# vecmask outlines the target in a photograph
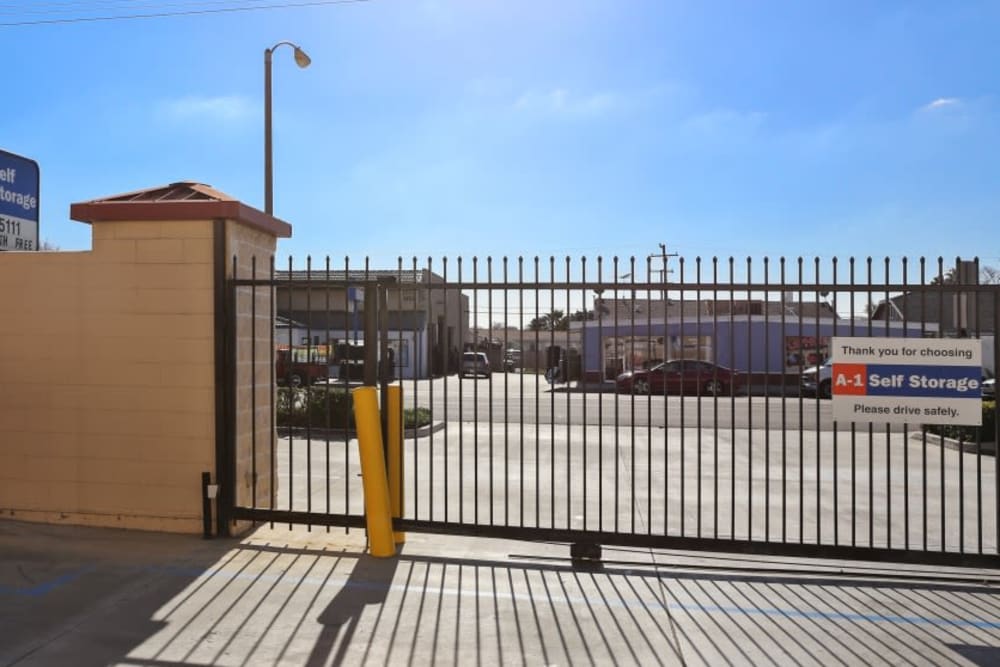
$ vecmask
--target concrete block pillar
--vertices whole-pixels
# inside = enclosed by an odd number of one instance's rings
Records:
[[[228,493],[247,493],[239,461],[224,472],[221,443],[233,441],[219,407],[229,405],[248,410],[245,394],[266,405],[271,399],[270,375],[261,372],[254,378],[227,371],[223,330],[226,322],[248,314],[227,312],[226,281],[232,275],[234,254],[248,266],[253,256],[268,266],[278,238],[290,236],[291,226],[209,187],[185,182],[71,205],[71,217],[93,226],[93,249],[88,252],[2,253],[0,257],[0,280],[22,286],[22,296],[0,322],[0,516],[16,519],[198,533],[202,530],[201,472],[210,471],[214,481],[227,476]],[[248,330],[269,340],[269,310],[258,310],[258,321]],[[260,447],[270,447],[274,427],[262,423],[254,425]],[[258,368],[273,363],[268,345],[257,345]],[[242,386],[227,386],[232,376],[242,379]]]

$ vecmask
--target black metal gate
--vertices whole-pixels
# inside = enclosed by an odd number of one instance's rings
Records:
[[[350,412],[349,390],[360,383],[401,383],[406,417],[416,421],[404,439],[404,509],[394,526],[401,530],[568,542],[582,555],[594,544],[996,567],[1000,562],[996,403],[984,399],[982,427],[834,422],[821,367],[834,337],[980,338],[985,378],[995,369],[1000,321],[1000,285],[980,283],[978,263],[908,262],[733,261],[651,258],[644,262],[611,260],[413,261],[388,270],[331,265],[277,268],[234,258],[227,288],[227,396],[221,519],[357,527],[364,525],[360,471]]]

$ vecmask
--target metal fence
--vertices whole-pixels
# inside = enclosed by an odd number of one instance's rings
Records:
[[[227,290],[231,319],[226,335],[231,386],[252,386],[249,402],[231,394],[225,450],[230,487],[247,478],[252,489],[227,496],[224,520],[282,521],[324,526],[364,526],[360,469],[349,409],[349,390],[360,383],[401,383],[407,417],[429,416],[429,422],[406,431],[404,447],[404,508],[396,529],[569,542],[584,554],[594,544],[987,566],[999,564],[996,404],[984,400],[982,427],[836,422],[821,382],[804,382],[830,354],[833,337],[939,338],[966,337],[982,339],[984,375],[995,370],[1000,286],[979,283],[979,263],[931,261],[674,260],[672,266],[627,260],[412,260],[388,271],[326,262],[296,267],[234,258]]]

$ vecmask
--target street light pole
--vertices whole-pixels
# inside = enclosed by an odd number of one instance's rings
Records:
[[[264,148],[265,154],[265,212],[269,215],[273,213],[273,176],[272,153],[272,127],[271,104],[271,65],[273,48],[265,49],[265,86],[264,97],[265,133],[265,144]]]
[[[309,66],[311,59],[298,45],[287,41],[282,41],[265,50],[264,65],[264,128],[265,136],[264,140],[265,186],[265,212],[270,215],[273,213],[273,170],[272,147],[272,126],[271,79],[272,53],[282,45],[288,45],[294,49],[294,58],[297,65],[303,69]]]

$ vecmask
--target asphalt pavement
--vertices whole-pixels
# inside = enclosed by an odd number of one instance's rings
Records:
[[[551,385],[535,374],[497,374],[488,379],[463,379],[453,376],[431,380],[401,381],[405,405],[430,408],[438,420],[504,423],[579,423],[584,414],[590,424],[602,423],[623,426],[636,425],[658,427],[685,423],[704,427],[735,428],[754,428],[767,423],[774,425],[782,424],[787,431],[832,429],[831,401],[798,394],[797,388],[786,395],[780,395],[775,388],[768,393],[763,387],[751,387],[751,392],[719,397],[674,394],[647,396],[616,393],[612,383],[572,383]]]

